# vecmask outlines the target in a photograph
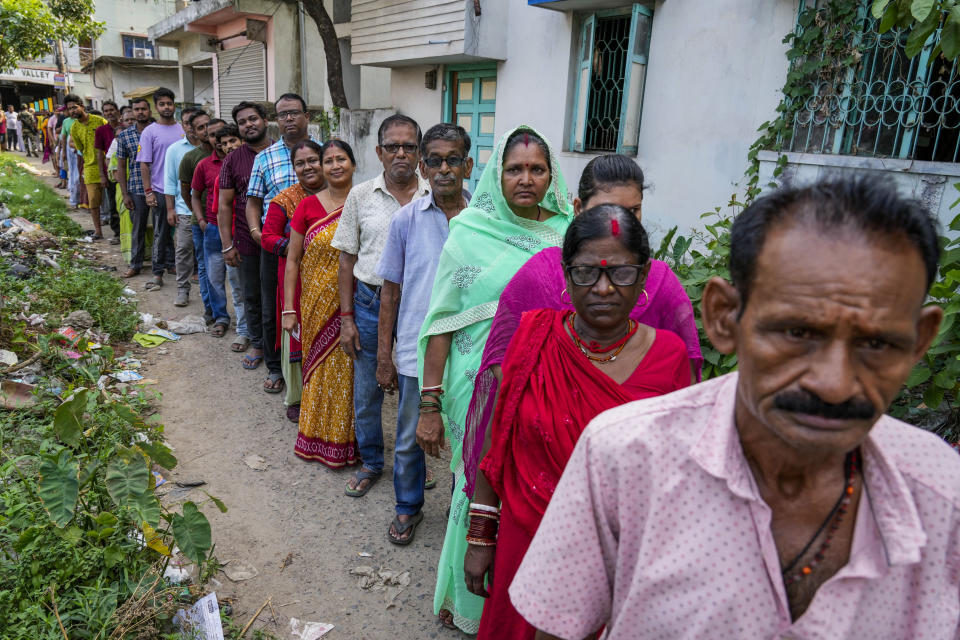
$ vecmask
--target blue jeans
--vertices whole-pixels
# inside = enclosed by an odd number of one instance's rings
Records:
[[[416,441],[416,431],[419,418],[418,404],[420,399],[418,378],[398,375],[399,399],[393,477],[396,499],[396,514],[414,515],[420,511],[424,503],[424,489],[426,475],[425,454]]]
[[[202,278],[206,277],[208,284],[208,295],[209,305],[215,322],[230,324],[230,317],[227,311],[226,284],[226,267],[222,252],[222,244],[217,225],[208,224],[202,237],[203,247],[203,253],[197,253],[201,277],[201,295],[203,291]]]
[[[236,331],[238,335],[250,339],[251,336],[247,329],[247,325],[240,271],[237,267],[226,265],[227,276],[230,282],[232,299],[237,320]]]
[[[205,310],[211,310],[211,302],[209,292],[209,283],[207,278],[205,261],[204,246],[204,235],[199,226],[195,224],[191,227],[195,255],[198,265],[198,272],[199,286],[202,302]],[[214,315],[215,319],[218,316]],[[229,316],[227,318],[229,322]]]
[[[376,381],[378,334],[378,319],[380,304],[379,292],[372,289],[363,282],[358,282],[354,300],[354,320],[358,330],[361,348],[358,358],[354,362],[354,390],[355,430],[360,456],[364,467],[375,472],[381,472],[384,466],[383,439],[381,413],[384,394]]]

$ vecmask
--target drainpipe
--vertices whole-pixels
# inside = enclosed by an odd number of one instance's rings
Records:
[[[298,0],[298,16],[299,38],[301,89],[301,94],[305,101],[309,102],[308,80],[306,56],[305,11],[302,0]]]

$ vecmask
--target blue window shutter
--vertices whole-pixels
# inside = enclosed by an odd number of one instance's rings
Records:
[[[596,19],[594,15],[590,15],[584,22],[581,30],[580,47],[577,68],[570,140],[570,148],[575,151],[584,151],[587,117],[592,70]]]
[[[621,114],[617,148],[618,153],[636,156],[638,149],[638,139],[650,38],[652,23],[652,11],[643,5],[633,4],[629,44],[624,72],[624,88],[621,109]]]
[[[133,57],[134,55],[133,51],[134,47],[133,38],[129,36],[122,36],[123,49],[125,57]]]

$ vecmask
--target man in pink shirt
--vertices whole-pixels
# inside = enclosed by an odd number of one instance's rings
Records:
[[[957,638],[960,619],[960,456],[937,436],[883,414],[937,334],[943,311],[923,304],[938,267],[937,225],[919,203],[900,198],[891,187],[872,181],[847,179],[780,191],[758,199],[733,222],[730,264],[732,283],[715,277],[703,291],[703,327],[720,352],[738,354],[738,372],[662,397],[629,404],[601,415],[583,432],[509,593],[514,606],[538,630],[537,638],[579,640],[605,628],[605,638]]]

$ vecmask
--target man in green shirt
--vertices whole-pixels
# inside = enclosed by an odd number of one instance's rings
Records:
[[[96,129],[106,123],[105,119],[100,116],[88,114],[81,99],[76,94],[68,94],[63,100],[71,117],[76,119],[70,129],[70,136],[78,153],[82,156],[83,167],[82,171],[87,193],[89,210],[93,221],[95,232],[93,239],[98,240],[103,238],[101,226],[100,211],[102,197],[101,172],[97,160],[95,146],[95,137]]]

